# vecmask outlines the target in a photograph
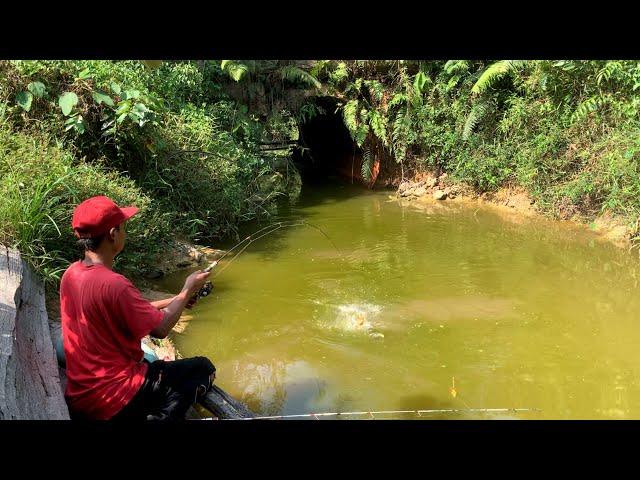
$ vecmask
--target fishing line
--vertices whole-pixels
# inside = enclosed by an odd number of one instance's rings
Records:
[[[239,248],[241,249],[234,254],[224,267],[216,272],[214,278],[218,276],[236,260],[238,256],[242,253],[254,242],[282,228],[302,226],[308,226],[320,232],[331,244],[342,258],[343,256],[339,249],[333,240],[318,226],[302,220],[279,222],[267,226],[249,235],[228,250],[218,259],[210,264],[204,271],[210,271],[227,256]]]
[[[251,238],[255,234],[249,236],[245,241],[250,238],[251,240],[229,260],[225,266],[214,275],[214,278],[221,274],[224,270],[230,266],[240,254],[244,252],[249,245],[263,237],[272,233],[278,230],[284,226],[289,227],[298,226],[303,224],[296,224],[284,225],[280,224],[270,230],[257,237]],[[238,245],[233,248],[237,248]],[[223,255],[220,260],[224,257]],[[265,229],[260,230],[264,231]]]

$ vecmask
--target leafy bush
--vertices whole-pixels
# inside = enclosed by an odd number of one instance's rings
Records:
[[[93,195],[106,194],[117,202],[140,205],[143,214],[132,222],[131,243],[122,259],[133,270],[143,270],[152,264],[164,241],[178,234],[197,241],[210,242],[234,232],[239,222],[273,212],[275,199],[290,186],[272,167],[270,157],[258,152],[257,143],[267,134],[281,130],[282,121],[274,120],[268,130],[241,105],[224,96],[216,83],[222,73],[216,62],[164,62],[158,69],[148,69],[141,62],[71,61],[1,61],[0,66],[0,118],[2,159],[0,165],[0,242],[17,246],[47,280],[56,280],[62,268],[77,255],[69,227],[71,212],[77,203]]]
[[[137,187],[133,181],[105,168],[98,163],[90,164],[75,161],[73,154],[62,148],[52,145],[50,138],[11,131],[5,126],[0,129],[0,242],[19,249],[25,257],[47,281],[56,281],[69,262],[79,258],[71,228],[71,218],[74,207],[82,200],[95,195],[108,195],[117,203],[126,205],[135,204],[142,212],[132,221],[129,229],[131,233],[129,244],[122,259],[131,271],[142,268],[162,246],[161,240],[172,230],[169,216],[158,210],[154,201]]]

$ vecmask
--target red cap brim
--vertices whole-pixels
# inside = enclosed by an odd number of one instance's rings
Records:
[[[125,217],[125,221],[129,219],[133,216],[138,213],[139,209],[138,208],[134,206],[129,206],[131,207],[121,207],[120,210],[124,213]]]

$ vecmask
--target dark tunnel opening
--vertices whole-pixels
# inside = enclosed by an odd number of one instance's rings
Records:
[[[338,99],[331,97],[319,97],[314,100],[316,105],[322,111],[300,126],[298,146],[294,154],[293,159],[302,176],[303,181],[316,183],[339,179],[354,183],[359,183],[361,151],[352,139],[350,133],[345,125],[340,111],[336,112],[338,105]]]

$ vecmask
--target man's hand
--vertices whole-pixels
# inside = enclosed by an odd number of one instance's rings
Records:
[[[182,291],[177,295],[173,299],[164,310],[164,317],[160,325],[151,332],[151,335],[157,338],[165,338],[178,321],[182,312],[187,306],[191,307],[197,299],[193,298],[204,285],[211,272],[196,271],[187,277]]]
[[[188,276],[186,280],[184,285],[183,290],[187,290],[189,296],[193,296],[203,287],[209,276],[211,272],[197,271]]]

